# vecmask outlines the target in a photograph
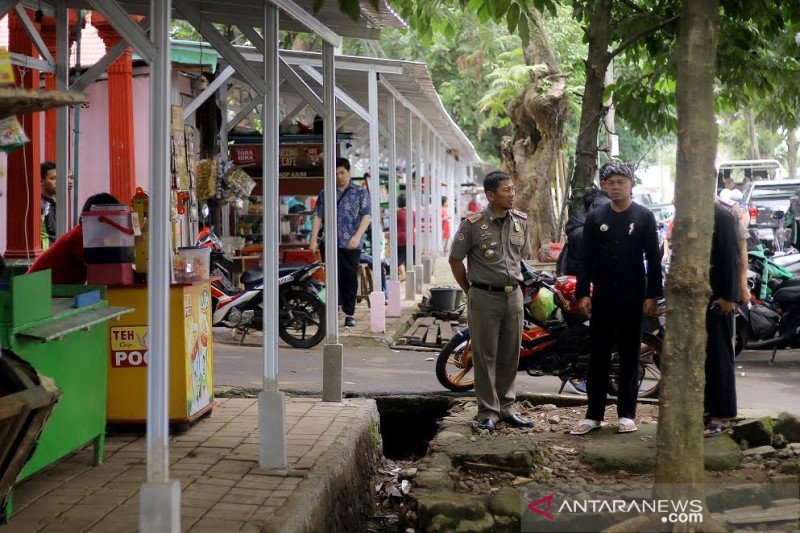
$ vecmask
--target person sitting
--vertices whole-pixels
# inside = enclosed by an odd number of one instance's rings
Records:
[[[52,270],[52,284],[85,284],[87,280],[87,268],[84,257],[82,225],[80,223],[59,238],[33,262],[26,273],[32,273],[48,269]],[[99,193],[88,198],[82,207],[82,212],[89,211],[93,205],[114,204],[120,203],[115,197],[107,193]]]

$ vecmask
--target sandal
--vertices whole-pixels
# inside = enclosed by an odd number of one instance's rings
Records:
[[[623,417],[618,419],[618,433],[629,433],[637,431],[638,429],[633,419]]]
[[[705,425],[704,432],[704,437],[715,437],[727,432],[729,430],[730,426],[727,424],[715,421],[712,421]]]
[[[596,420],[588,419],[582,419],[576,424],[570,432],[571,435],[582,435],[586,434],[595,429],[599,429],[601,426],[601,422]]]

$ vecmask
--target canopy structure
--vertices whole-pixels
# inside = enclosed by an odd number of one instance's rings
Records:
[[[185,19],[211,44],[227,67],[220,71],[221,80],[210,92],[224,87],[224,76],[241,78],[257,92],[263,121],[264,205],[277,205],[279,94],[293,92],[304,98],[324,120],[325,196],[326,205],[335,205],[335,145],[337,116],[347,121],[352,114],[367,124],[372,190],[378,190],[380,134],[384,136],[388,168],[397,168],[396,139],[399,131],[407,175],[416,167],[417,180],[408,179],[408,195],[427,224],[425,238],[408,262],[422,271],[420,262],[431,262],[438,252],[440,213],[436,194],[444,180],[452,184],[455,176],[481,163],[474,149],[443,108],[423,64],[407,62],[334,56],[334,48],[340,46],[342,37],[377,38],[381,29],[406,25],[382,0],[376,10],[367,0],[361,1],[358,21],[338,11],[336,2],[325,2],[319,12],[313,13],[314,0],[0,0],[0,17],[19,6],[57,18],[55,58],[44,49],[34,24],[25,24],[42,57],[12,55],[12,63],[55,74],[59,91],[83,90],[130,46],[150,67],[150,163],[148,319],[149,343],[147,437],[147,481],[140,491],[140,529],[145,532],[180,531],[180,489],[178,481],[169,479],[168,398],[169,295],[171,260],[169,207],[170,143],[170,32],[172,19]],[[278,322],[264,321],[263,390],[259,397],[260,463],[263,468],[286,468],[285,397],[278,389]],[[71,84],[69,76],[68,8],[99,11],[124,39]],[[328,284],[327,339],[323,354],[324,370],[323,401],[341,401],[342,346],[338,343],[336,250],[326,249]],[[323,38],[322,54],[278,52],[278,29],[310,31]],[[264,278],[277,280],[278,210],[264,210]],[[69,112],[64,107],[57,112],[56,170],[66,176],[69,156]],[[215,23],[238,26],[256,48],[242,51],[231,45],[215,27]],[[278,316],[277,284],[264,284],[264,316]],[[326,240],[335,242],[336,212],[332,209],[325,214]],[[57,201],[66,204],[68,180],[58,180]],[[66,210],[59,213],[59,228],[66,227]],[[391,194],[391,218],[395,220],[396,196]],[[399,282],[395,277],[389,290],[399,294]],[[396,225],[393,221],[389,239],[396,243]],[[390,171],[390,190],[395,191],[395,173]],[[131,19],[132,14],[145,16],[138,24]],[[380,222],[373,224],[373,238],[380,230]],[[377,211],[377,195],[373,195],[373,211]],[[337,113],[337,100],[345,111]],[[27,19],[24,8],[16,12]],[[219,132],[224,141],[226,127]]]
[[[335,96],[339,105],[336,110],[338,131],[351,131],[354,137],[355,153],[366,153],[371,176],[377,176],[377,167],[395,168],[398,160],[406,170],[422,168],[422,179],[434,179],[427,186],[414,189],[407,171],[407,200],[421,216],[417,222],[420,248],[409,252],[409,265],[429,274],[430,265],[442,247],[441,232],[431,229],[441,227],[441,212],[439,208],[439,195],[431,192],[441,191],[443,183],[451,206],[455,204],[457,181],[466,179],[473,167],[482,168],[483,164],[474,147],[444,108],[424,63],[388,59],[337,55]],[[317,95],[323,83],[321,53],[280,50],[280,57],[284,76],[280,99],[285,109],[291,109],[289,119],[298,114],[307,106],[319,114],[320,99]],[[380,333],[385,327],[385,316],[398,316],[400,303],[399,284],[396,276],[397,238],[393,222],[397,202],[390,195],[390,250],[392,281],[388,285],[388,307],[373,304],[370,309],[372,330]],[[249,64],[256,68],[262,63],[263,57],[259,50],[251,47],[236,47]],[[255,108],[256,102],[244,102],[228,126],[229,131]],[[373,253],[373,287],[380,287],[380,258]],[[412,298],[416,291],[415,274],[407,282],[406,298]],[[398,143],[405,149],[392,165],[390,155]],[[246,82],[234,69],[221,71],[233,78]],[[380,242],[377,237],[383,230],[373,222],[373,242]],[[370,182],[371,191],[378,190],[378,181]],[[371,149],[374,144],[378,149],[374,162]],[[380,304],[384,294],[375,294],[375,301]],[[418,135],[419,146],[415,144],[414,130]],[[419,282],[429,281],[423,273]],[[377,211],[377,204],[373,198],[373,212]],[[397,103],[405,112],[396,112]],[[420,167],[421,159],[429,166]]]

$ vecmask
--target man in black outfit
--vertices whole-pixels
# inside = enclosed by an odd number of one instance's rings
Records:
[[[715,436],[725,432],[728,428],[730,419],[737,415],[737,401],[736,397],[732,315],[735,309],[735,303],[739,298],[739,256],[738,245],[739,235],[736,221],[729,210],[715,202],[714,207],[714,229],[712,238],[710,282],[712,292],[711,301],[706,314],[707,337],[705,370],[706,374],[705,399],[704,403],[706,416],[705,436]]]
[[[586,418],[578,422],[570,433],[580,435],[600,427],[604,416],[609,378],[611,353],[616,345],[619,356],[618,430],[625,433],[636,431],[635,414],[638,390],[639,360],[643,314],[654,315],[657,308],[656,300],[662,293],[662,278],[655,217],[648,209],[632,201],[631,195],[635,177],[632,165],[615,162],[605,164],[600,170],[600,180],[612,202],[588,213],[583,233],[583,267],[579,275],[576,293],[581,311],[591,319],[591,355],[587,380],[588,406]],[[648,260],[646,274],[643,256]]]

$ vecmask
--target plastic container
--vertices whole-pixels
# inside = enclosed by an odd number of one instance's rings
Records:
[[[182,247],[178,249],[178,253],[173,262],[176,281],[183,282],[199,281],[208,279],[210,271],[210,248],[202,247]]]
[[[134,259],[134,247],[135,241],[131,221],[131,213],[127,208],[123,210],[83,211],[81,219],[85,260],[87,264],[99,264],[132,263]]]
[[[432,287],[430,290],[430,304],[434,311],[450,311],[455,309],[457,288],[449,286],[445,286],[443,287]]]

